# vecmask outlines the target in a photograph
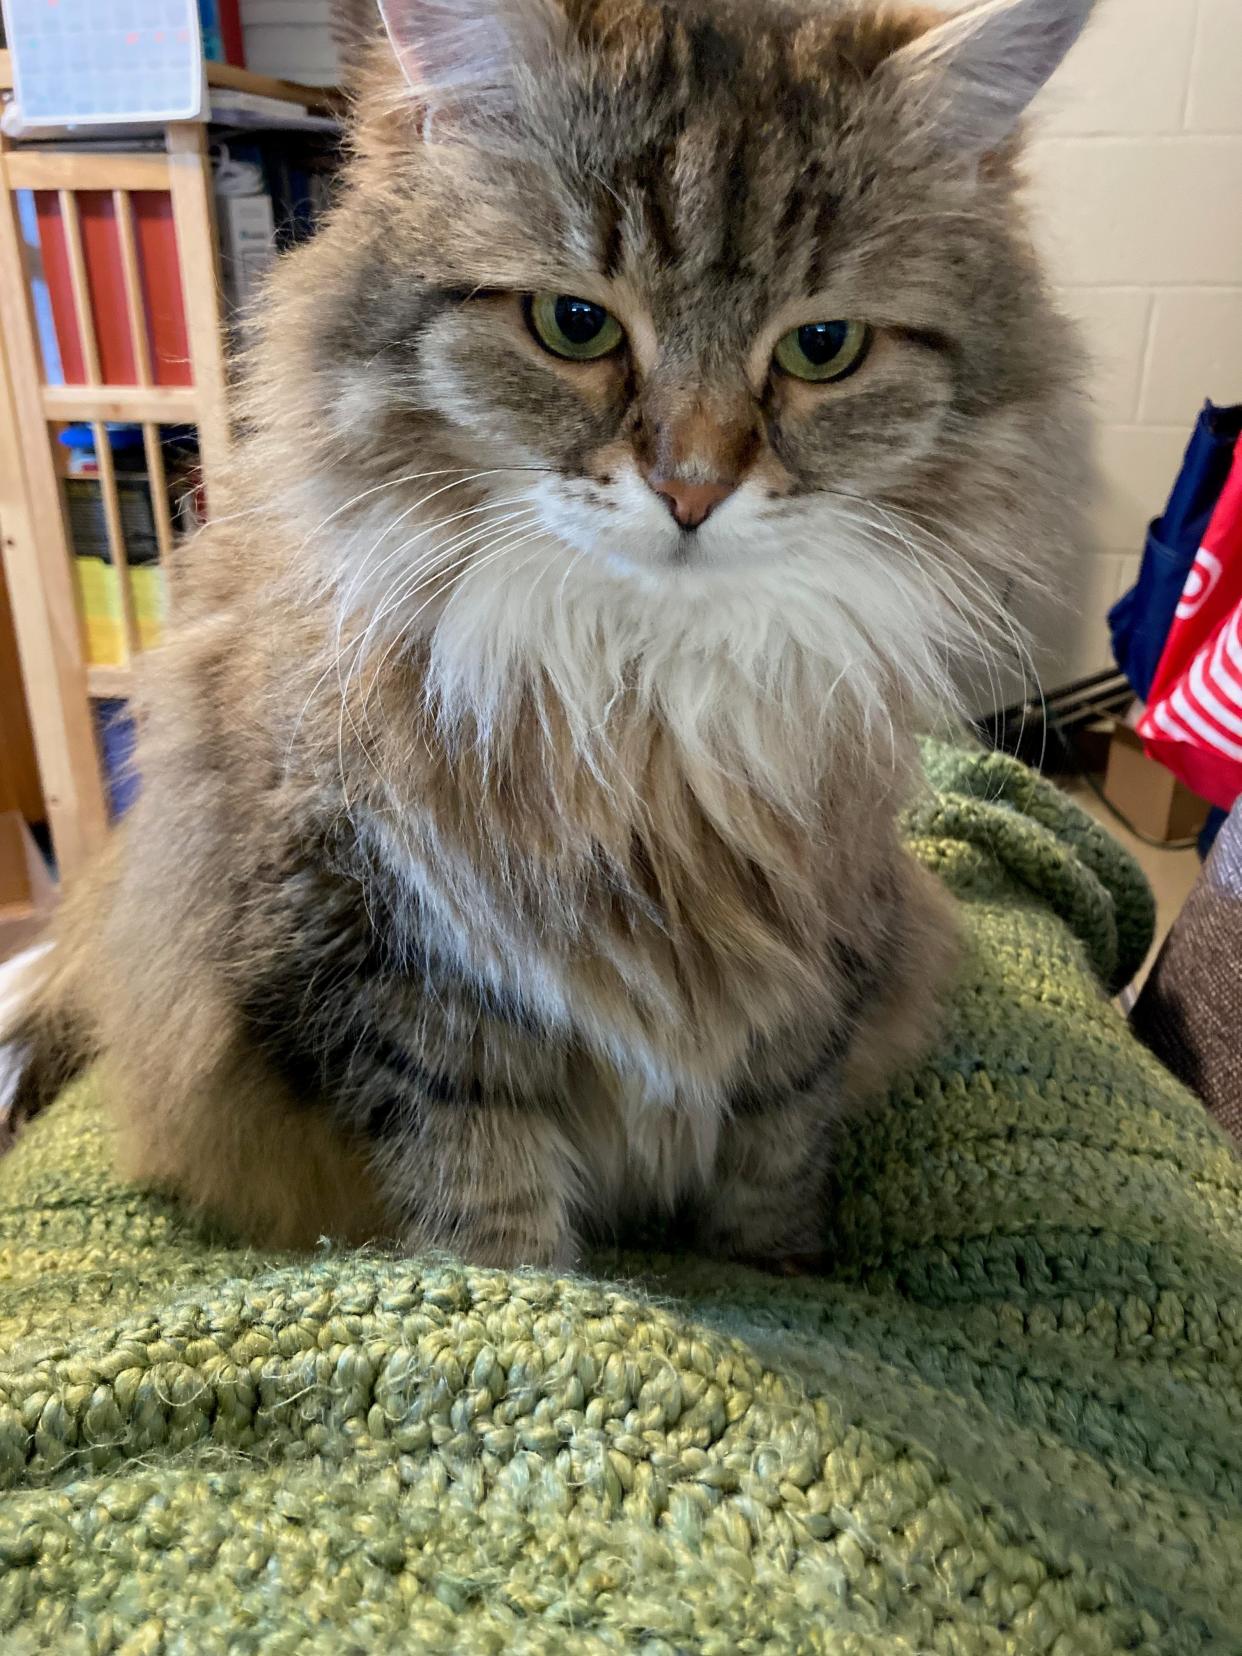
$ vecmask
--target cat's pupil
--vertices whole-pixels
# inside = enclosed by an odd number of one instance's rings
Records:
[[[838,356],[846,340],[849,325],[843,321],[829,321],[800,326],[798,333],[798,344],[808,361],[817,367],[825,366]]]
[[[563,335],[572,345],[587,345],[600,333],[607,319],[607,312],[599,306],[572,296],[559,296],[556,301],[554,314],[557,326]]]

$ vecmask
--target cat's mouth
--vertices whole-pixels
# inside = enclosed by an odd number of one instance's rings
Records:
[[[618,573],[650,576],[669,572],[724,567],[736,561],[744,525],[751,517],[740,492],[702,522],[689,526],[678,523],[639,476],[620,473],[610,478],[607,487],[595,481],[562,481],[539,490],[539,512],[545,526],[575,555],[603,563]]]
[[[678,533],[667,554],[670,566],[676,568],[686,568],[698,563],[701,558],[702,545],[698,530],[683,529]]]

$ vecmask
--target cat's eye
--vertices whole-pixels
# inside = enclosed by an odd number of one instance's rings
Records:
[[[802,325],[789,331],[777,343],[774,354],[776,365],[786,373],[800,380],[818,383],[841,381],[860,367],[870,348],[872,335],[866,324],[843,320],[831,320]]]
[[[575,361],[590,361],[606,356],[618,348],[625,337],[620,323],[604,308],[588,300],[566,294],[540,293],[529,296],[526,302],[526,318],[531,331],[542,346],[555,355]]]

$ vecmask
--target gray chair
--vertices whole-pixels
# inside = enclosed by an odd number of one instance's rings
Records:
[[[1132,1019],[1136,1033],[1179,1078],[1194,1090],[1242,1148],[1242,799],[1224,822],[1189,900],[1171,930],[1135,1006]]]

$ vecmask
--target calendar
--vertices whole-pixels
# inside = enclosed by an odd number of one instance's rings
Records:
[[[203,113],[205,94],[202,47],[197,0],[2,0],[14,75],[14,86],[22,126],[73,126],[125,122],[159,122],[197,118]]]

